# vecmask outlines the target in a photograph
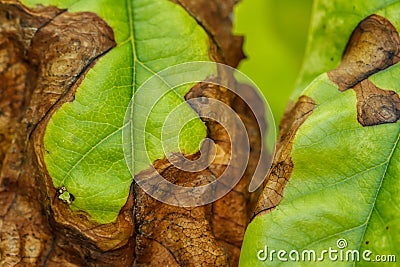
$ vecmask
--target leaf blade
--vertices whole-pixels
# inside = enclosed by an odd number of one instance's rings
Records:
[[[274,262],[266,257],[259,259],[258,255],[265,255],[265,245],[270,251],[283,249],[287,252],[293,250],[300,252],[312,250],[319,256],[323,257],[323,251],[332,248],[344,252],[356,252],[360,255],[371,250],[370,260],[375,255],[399,255],[398,238],[399,228],[396,223],[400,219],[397,205],[400,199],[398,192],[400,185],[398,178],[398,144],[400,136],[400,126],[397,115],[399,110],[398,97],[400,90],[397,83],[400,72],[400,67],[396,62],[390,62],[387,69],[377,68],[376,73],[364,76],[350,89],[342,88],[330,80],[331,76],[327,74],[319,75],[301,94],[315,102],[315,106],[292,137],[286,136],[291,147],[288,157],[293,161],[293,172],[277,179],[289,180],[283,194],[283,198],[275,210],[271,211],[276,206],[268,206],[250,224],[247,230],[242,252],[241,263],[259,265],[266,259],[271,266],[283,264],[275,257]],[[373,20],[380,21],[389,29],[394,25],[399,26],[399,19],[393,10],[397,10],[400,6],[398,2],[376,13],[387,18]],[[352,55],[359,56],[357,63],[368,64],[370,58],[374,59],[381,46],[369,46],[375,43],[369,39],[362,39],[368,46],[372,55],[360,53],[363,49],[359,47]],[[366,125],[360,118],[360,112],[371,111],[368,116],[374,116],[380,119]],[[341,260],[345,266],[364,265],[367,260],[360,261]],[[318,258],[299,261],[304,265],[315,264]],[[324,264],[334,266],[337,261],[324,257]],[[268,185],[274,189],[275,176]],[[351,69],[345,67],[349,76],[354,75]],[[387,120],[392,114],[396,115],[394,120]],[[340,242],[345,242],[346,247],[339,247]],[[372,102],[377,97],[380,102]],[[390,30],[389,37],[394,33]],[[376,61],[371,61],[373,67]],[[346,49],[346,53],[353,52]]]
[[[140,1],[107,1],[49,1],[45,3],[66,7],[75,12],[82,11],[95,12],[108,22],[114,31],[117,47],[99,59],[95,66],[88,72],[77,90],[74,101],[63,105],[53,116],[47,126],[44,141],[46,152],[44,156],[46,166],[56,188],[64,186],[74,198],[71,209],[86,211],[98,223],[108,223],[114,221],[127,198],[132,180],[130,172],[126,165],[123,151],[122,132],[125,113],[133,94],[142,83],[155,73],[171,65],[196,60],[208,60],[208,37],[201,27],[177,4],[167,1],[144,0]],[[198,135],[184,135],[184,143],[191,144],[200,142],[206,133],[204,125],[198,117],[193,129]],[[184,95],[190,87],[175,96],[177,103],[184,103]],[[24,1],[31,5],[43,1]],[[162,156],[157,152],[153,160]],[[187,151],[196,153],[191,146]],[[175,19],[168,19],[171,15]]]

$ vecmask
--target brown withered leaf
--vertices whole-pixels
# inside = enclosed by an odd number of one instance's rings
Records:
[[[74,100],[75,92],[87,72],[96,62],[99,57],[115,46],[112,29],[96,15],[91,13],[72,13],[52,7],[29,9],[14,0],[0,0],[0,232],[0,265],[28,264],[46,266],[128,266],[132,265],[167,266],[236,266],[245,229],[259,192],[249,193],[247,188],[260,156],[261,133],[254,114],[246,104],[229,90],[206,82],[197,85],[186,95],[187,99],[201,96],[217,99],[232,107],[243,120],[248,131],[251,147],[250,161],[243,177],[230,193],[213,203],[195,208],[185,208],[167,205],[152,198],[135,185],[116,222],[111,224],[100,225],[88,220],[86,214],[79,212],[72,212],[67,205],[57,199],[57,193],[47,172],[43,157],[43,137],[45,128],[51,116],[63,103]],[[243,58],[241,38],[232,36],[230,16],[235,0],[189,1],[178,1],[203,27],[210,36],[210,58],[234,66]],[[196,173],[189,173],[176,168],[164,159],[153,164],[164,178],[176,184],[187,186],[199,186],[216,180],[226,168],[230,157],[234,157],[240,150],[232,153],[228,134],[220,124],[211,120],[205,120],[208,130],[208,137],[216,143],[216,158],[208,168]],[[262,103],[251,87],[233,84],[232,88],[246,92],[256,103]]]

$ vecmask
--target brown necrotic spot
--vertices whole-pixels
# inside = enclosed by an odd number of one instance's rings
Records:
[[[367,79],[355,85],[354,89],[356,93],[357,99],[357,106],[358,120],[361,125],[365,126],[369,126],[387,123],[393,123],[397,121],[400,117],[400,99],[397,93],[393,91],[389,90],[383,90],[374,85],[372,82]]]
[[[341,91],[347,90],[371,75],[399,62],[400,44],[400,40],[399,35],[395,27],[385,18],[378,15],[371,15],[360,22],[353,32],[350,38],[343,55],[341,63],[337,68],[328,73],[329,78],[338,85]]]
[[[369,126],[387,123],[394,123],[400,118],[400,99],[397,93],[393,91],[380,89],[367,79],[368,77],[399,62],[400,60],[400,40],[399,35],[395,27],[385,18],[378,15],[371,15],[361,21],[352,34],[344,52],[341,64],[335,69],[328,73],[329,78],[339,86],[339,90],[344,91],[350,88],[355,90],[357,97],[357,117],[360,124],[364,126]]]
[[[206,0],[172,0],[184,8],[197,22],[207,33],[210,39],[210,58],[218,62],[227,64],[235,68],[239,63],[241,59],[246,58],[242,51],[243,37],[241,36],[232,35],[232,21],[231,16],[236,1],[234,0],[212,1]]]
[[[272,166],[264,183],[263,191],[253,212],[253,218],[272,211],[280,202],[282,198],[284,189],[290,177],[291,177],[294,165],[291,158],[291,155],[293,140],[299,128],[312,113],[315,106],[314,100],[307,96],[301,96],[296,103],[288,108],[284,115],[280,125],[280,132],[277,143],[273,162]]]

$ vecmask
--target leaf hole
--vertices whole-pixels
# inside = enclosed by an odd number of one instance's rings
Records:
[[[7,11],[6,10],[5,15],[6,19],[10,21],[10,19],[11,21],[13,17],[12,16],[11,12]]]

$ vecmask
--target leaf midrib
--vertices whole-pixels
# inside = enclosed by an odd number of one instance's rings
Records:
[[[139,64],[153,75],[157,75],[157,73],[150,68],[138,58],[135,40],[135,31],[133,9],[133,0],[126,0],[126,5],[128,13],[130,37],[126,40],[119,43],[116,48],[117,49],[122,46],[129,42],[131,45],[133,59],[132,62],[132,70],[131,88],[132,86],[131,95],[131,99],[133,100],[136,89],[136,64]],[[85,154],[82,155],[79,159],[69,170],[64,176],[61,181],[61,185],[65,184],[65,181],[69,178],[71,178],[71,174],[82,161],[89,155],[99,146],[115,134],[121,131],[121,130],[128,125],[124,123],[121,127],[111,132],[88,150]],[[134,152],[131,156],[132,164],[134,161]],[[74,5],[79,2],[78,0]],[[134,102],[132,100],[132,105]],[[133,127],[130,128],[133,130]],[[130,135],[133,136],[133,133]]]

